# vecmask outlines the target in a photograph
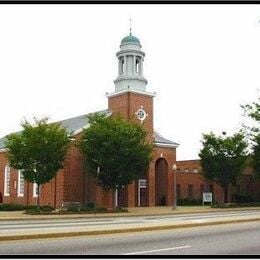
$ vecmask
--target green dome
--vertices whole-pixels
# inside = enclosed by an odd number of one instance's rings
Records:
[[[140,42],[138,38],[130,34],[130,35],[127,36],[122,39],[121,44],[121,45],[126,44],[133,44],[140,45]]]

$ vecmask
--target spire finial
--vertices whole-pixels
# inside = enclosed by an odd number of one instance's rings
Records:
[[[130,28],[130,35],[132,35],[132,21],[131,16],[129,20]]]

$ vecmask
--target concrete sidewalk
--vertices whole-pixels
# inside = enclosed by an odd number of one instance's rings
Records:
[[[82,213],[76,214],[78,213],[66,214],[43,214],[39,215],[27,214],[23,211],[0,211],[0,221],[17,220],[21,220],[26,219],[24,220],[43,219],[56,219],[63,218],[61,219],[78,218],[108,217],[139,216],[162,215],[184,214],[201,213],[217,212],[234,211],[238,211],[259,210],[260,207],[255,207],[233,208],[212,208],[209,206],[178,206],[177,209],[173,209],[173,207],[169,206],[157,206],[155,207],[138,207],[128,208],[128,212],[112,213]]]
[[[186,207],[179,207],[175,210],[170,207],[147,207],[129,208],[129,213],[110,213],[88,214],[75,214],[53,215],[29,215],[25,214],[21,211],[9,212],[0,212],[0,219],[3,225],[11,225],[6,221],[19,220],[40,220],[81,218],[92,223],[89,225],[81,225],[77,227],[55,228],[47,230],[40,230],[27,229],[21,230],[11,229],[1,230],[0,237],[0,241],[19,240],[27,239],[48,238],[97,235],[131,232],[149,231],[170,229],[192,227],[211,225],[260,221],[260,216],[258,212],[254,213],[250,216],[228,216],[222,219],[213,218],[209,219],[197,219],[191,220],[177,219],[163,218],[158,221],[147,223],[132,221],[122,224],[117,225],[109,224],[104,218],[131,216],[141,217],[144,216],[189,214],[194,213],[222,212],[239,211],[249,211],[253,212],[260,209],[256,207],[251,207],[232,209],[217,209],[206,206]],[[96,221],[99,225],[93,225]],[[15,225],[15,221],[11,224]]]

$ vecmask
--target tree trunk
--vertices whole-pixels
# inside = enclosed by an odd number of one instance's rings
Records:
[[[224,192],[224,203],[227,203],[228,201],[228,186],[224,186],[223,188]]]
[[[39,212],[40,208],[40,185],[41,184],[37,183],[38,194],[37,199],[37,209]]]

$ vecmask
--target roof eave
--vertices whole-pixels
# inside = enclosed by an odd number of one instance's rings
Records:
[[[71,135],[74,136],[80,134],[83,130],[88,128],[90,125],[89,123],[87,124],[81,128],[74,130]],[[112,111],[109,111],[109,113],[107,113],[106,117],[108,117],[112,115]]]
[[[176,148],[180,145],[178,144],[166,143],[154,142],[155,146],[167,148]]]

